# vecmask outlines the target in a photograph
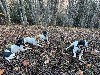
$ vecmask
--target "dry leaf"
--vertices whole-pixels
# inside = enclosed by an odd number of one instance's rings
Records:
[[[27,60],[25,60],[22,62],[24,66],[28,66],[29,65],[29,61]]]
[[[4,73],[4,69],[0,69],[0,75],[2,75]]]

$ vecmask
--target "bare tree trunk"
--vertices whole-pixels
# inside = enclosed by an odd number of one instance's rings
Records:
[[[8,2],[5,0],[4,0],[5,2],[6,9],[7,13],[8,21],[7,19],[9,25],[10,24],[11,24],[10,14],[10,10]]]
[[[24,1],[23,0],[19,0],[21,6],[22,14],[22,18],[21,18],[23,22],[22,21],[23,25],[27,25],[28,22],[27,21],[26,13],[24,5]]]
[[[43,19],[44,11],[44,7],[43,0],[39,0],[39,16],[40,14],[39,18],[39,22],[42,26],[43,24]]]
[[[29,0],[30,7],[31,9],[31,13],[33,22],[34,24],[35,19],[34,8],[33,4],[34,6],[33,2],[34,4],[33,0]]]
[[[7,24],[11,24],[10,17],[10,11],[8,3],[5,1],[7,0],[3,0],[4,2],[6,4],[3,5],[1,1],[2,0],[0,0],[0,4],[1,8],[5,15]],[[6,6],[5,7],[4,9],[4,6],[4,5]]]
[[[2,10],[6,17],[6,11],[1,1],[1,0],[0,1],[0,6]]]

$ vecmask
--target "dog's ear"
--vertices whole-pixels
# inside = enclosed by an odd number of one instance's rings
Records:
[[[24,44],[24,39],[25,38],[21,37],[19,38],[18,38],[16,42],[14,43],[19,46]]]
[[[42,31],[43,35],[47,35],[47,31],[43,31],[43,33]]]
[[[85,40],[80,40],[78,43],[78,45],[82,45],[85,46]]]

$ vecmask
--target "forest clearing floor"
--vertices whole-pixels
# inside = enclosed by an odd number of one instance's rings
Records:
[[[16,73],[22,73],[20,72],[25,71],[26,73],[26,69],[21,65],[21,61],[24,59],[22,58],[29,59],[30,65],[28,65],[27,69],[29,69],[29,71],[34,71],[34,75],[45,75],[51,73],[51,75],[56,75],[54,74],[61,75],[65,74],[64,75],[76,74],[78,71],[79,73],[79,67],[85,74],[83,75],[90,75],[86,73],[90,71],[91,68],[91,72],[95,73],[93,74],[95,75],[99,75],[100,73],[100,57],[100,53],[95,53],[95,49],[96,50],[100,51],[100,29],[94,29],[76,28],[54,26],[50,26],[46,27],[37,25],[30,26],[14,25],[9,26],[1,25],[0,28],[0,48],[1,50],[5,48],[9,43],[13,43],[15,42],[17,37],[24,36],[22,37],[30,36],[34,37],[39,34],[42,33],[43,30],[45,30],[49,32],[49,39],[50,45],[46,47],[42,48],[44,49],[39,48],[34,49],[31,53],[28,51],[22,55],[20,53],[20,60],[15,60],[11,63],[10,63],[13,67],[12,72],[13,70],[14,75],[16,75]],[[64,52],[64,48],[75,40],[75,39],[79,39],[78,40],[82,39],[86,39],[87,41],[92,40],[96,40],[92,42],[86,50],[86,51],[83,57],[83,60],[87,62],[85,63],[80,63],[79,61],[75,61],[77,60],[76,58],[74,62],[73,59],[73,58],[65,53]],[[61,46],[60,35],[63,33],[65,37],[65,43],[64,41],[63,46]],[[6,66],[6,69],[4,69],[8,71],[4,73],[8,73],[9,71],[9,74],[12,73],[10,69],[8,70],[9,67]],[[19,68],[21,69],[19,70],[15,71],[16,64],[18,69]],[[2,60],[0,59],[0,64],[4,64],[2,63],[1,62]],[[87,71],[88,69],[89,71]],[[31,73],[30,75],[32,75]]]

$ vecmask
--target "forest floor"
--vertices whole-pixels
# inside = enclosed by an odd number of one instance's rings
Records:
[[[62,74],[68,75],[66,74],[70,75],[70,73],[74,73],[75,74],[80,71],[78,70],[80,69],[87,75],[87,70],[89,70],[91,66],[92,71],[93,71],[94,75],[99,75],[100,73],[99,69],[100,65],[100,55],[94,51],[96,50],[100,51],[100,29],[93,29],[77,28],[59,27],[60,26],[53,27],[55,26],[50,26],[45,28],[44,26],[27,26],[25,27],[21,25],[15,25],[7,26],[3,25],[1,26],[0,27],[0,48],[1,50],[5,48],[9,43],[13,43],[15,42],[17,37],[24,36],[22,37],[30,36],[34,37],[39,34],[42,33],[43,30],[45,30],[49,32],[49,37],[50,45],[45,47],[43,48],[45,49],[34,49],[32,53],[33,53],[33,55],[28,52],[24,55],[19,56],[22,57],[21,60],[24,58],[29,59],[30,65],[26,68],[29,68],[33,70],[36,75],[48,75],[50,72],[53,75],[57,74],[58,75],[64,75]],[[85,61],[87,62],[83,64],[78,61],[76,61],[78,59],[73,58],[75,59],[75,61],[74,62],[72,57],[67,55],[65,50],[63,49],[67,46],[75,40],[75,39],[79,39],[78,40],[82,39],[86,39],[87,41],[94,40],[89,46],[87,49],[83,58],[84,62]],[[16,63],[19,61],[14,61],[12,65],[12,66],[17,67],[13,65],[17,64],[19,66],[20,70],[20,71],[17,72],[22,73],[20,72],[25,71],[24,67],[20,66],[20,63]],[[63,44],[60,38],[60,34],[61,34],[63,33],[65,37],[65,42],[64,40]],[[14,75],[15,75],[16,72],[14,71]],[[10,69],[8,72],[10,73]],[[2,65],[3,63],[0,62]],[[33,59],[31,58],[32,56],[33,58]],[[34,64],[31,63],[35,62],[34,63]],[[4,69],[7,70],[7,69],[8,68]],[[88,66],[89,64],[90,66]],[[11,69],[13,70],[15,69]],[[7,73],[6,71],[5,73]],[[30,75],[32,75],[31,73]]]

